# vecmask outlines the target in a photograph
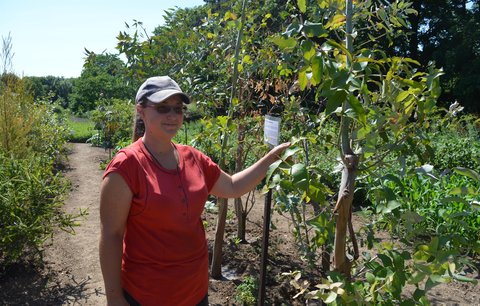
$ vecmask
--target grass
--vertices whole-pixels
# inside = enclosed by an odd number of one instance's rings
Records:
[[[70,142],[83,143],[88,139],[92,137],[95,132],[94,123],[93,121],[84,118],[70,117],[68,120],[68,125],[71,131],[72,131],[71,135],[69,139]]]

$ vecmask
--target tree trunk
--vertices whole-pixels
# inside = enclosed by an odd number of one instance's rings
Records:
[[[347,277],[350,277],[351,273],[351,261],[347,258],[346,247],[346,235],[350,219],[356,175],[358,164],[358,157],[354,155],[346,155],[345,157],[339,194],[336,205],[334,209],[334,213],[336,216],[336,230],[334,250],[334,261],[333,265],[335,270],[341,273]]]
[[[213,254],[211,270],[211,276],[215,279],[221,279],[222,276],[221,271],[222,251],[224,234],[226,218],[228,206],[228,199],[219,199],[219,208]],[[243,0],[242,9],[242,15],[240,28],[239,28],[236,42],[234,60],[234,70],[232,78],[232,85],[230,99],[228,109],[228,115],[230,121],[233,118],[234,108],[232,101],[236,95],[236,88],[238,76],[238,67],[240,48],[242,37],[242,33],[245,21],[246,0]],[[229,136],[227,132],[224,129],[223,135],[221,155],[219,163],[220,168],[224,169],[225,163],[225,153]]]
[[[222,258],[222,250],[224,237],[225,225],[228,207],[228,199],[220,198],[222,199],[218,199],[218,206],[219,208],[218,213],[216,230],[212,260],[211,269],[211,277],[218,280],[222,278],[221,268]]]
[[[237,130],[237,145],[235,165],[235,173],[242,171],[244,167],[244,148],[245,130],[246,128],[244,123],[239,123]],[[243,243],[245,240],[246,210],[244,209],[241,198],[236,198],[234,204],[235,202],[235,208],[237,219],[237,236]]]
[[[236,198],[234,204],[235,202],[235,208],[237,219],[237,237],[242,243],[246,241],[245,235],[246,235],[246,216],[245,210],[243,206],[243,202],[241,198]]]

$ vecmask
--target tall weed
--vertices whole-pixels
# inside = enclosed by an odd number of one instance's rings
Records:
[[[21,80],[13,78],[0,85],[0,262],[6,264],[15,262],[27,258],[41,256],[41,248],[45,240],[53,234],[55,228],[59,227],[66,230],[71,230],[74,225],[74,216],[64,214],[61,209],[62,203],[62,195],[66,192],[68,184],[56,171],[57,162],[63,154],[68,132],[60,113],[56,111],[56,107],[47,101],[33,101],[32,97],[26,94]]]

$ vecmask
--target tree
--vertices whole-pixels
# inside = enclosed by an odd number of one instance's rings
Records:
[[[87,56],[81,76],[74,81],[72,94],[69,97],[71,105],[70,107],[74,112],[83,113],[95,109],[97,101],[101,99],[109,99],[113,98],[122,99],[133,99],[135,92],[135,84],[128,83],[125,77],[126,74],[125,65],[118,55],[110,54],[96,54],[86,50]]]
[[[480,1],[443,1],[439,4],[428,1],[423,1],[420,12],[421,21],[418,33],[420,53],[419,51],[419,60],[423,63],[434,61],[437,66],[443,67],[445,74],[442,83],[444,90],[441,99],[443,106],[447,106],[457,100],[471,112],[480,112],[480,105],[477,100],[480,93],[480,52],[480,33],[478,29],[480,24],[480,12],[479,7]]]
[[[27,89],[33,96],[35,100],[42,99],[47,97],[52,102],[56,102],[64,108],[68,108],[69,104],[69,96],[73,90],[73,79],[66,79],[62,77],[58,77],[50,76],[40,77],[28,76],[23,78],[25,85]]]
[[[299,89],[303,91],[315,90],[317,100],[326,102],[320,122],[324,122],[329,117],[339,118],[339,130],[337,146],[342,174],[336,204],[332,214],[336,216],[335,246],[333,261],[335,270],[349,277],[352,261],[347,259],[346,248],[346,236],[349,231],[356,253],[353,258],[358,257],[354,234],[351,229],[351,206],[354,196],[356,177],[359,172],[374,174],[377,166],[386,162],[385,158],[395,152],[399,157],[404,158],[411,143],[423,143],[415,131],[420,129],[434,109],[435,102],[439,95],[439,76],[443,73],[433,67],[427,67],[427,72],[420,72],[418,62],[408,58],[390,57],[381,49],[366,49],[353,43],[353,24],[367,25],[364,30],[392,40],[397,30],[406,22],[411,4],[402,1],[387,5],[376,5],[372,2],[358,3],[353,11],[352,1],[319,2],[320,12],[314,7],[311,11],[303,1],[297,1],[298,9],[302,14],[302,19],[293,20],[284,32],[273,39],[282,51],[292,56],[283,56],[283,61],[292,60],[284,65],[298,67],[297,74]],[[280,201],[290,199],[288,194],[299,194],[299,199],[308,203],[313,200],[325,203],[325,197],[321,191],[324,187],[313,181],[313,175],[309,174],[306,163],[297,163],[289,168],[293,183],[276,185]],[[376,37],[372,34],[368,39],[375,45]],[[346,41],[338,41],[342,34],[346,32]],[[293,204],[284,204],[287,208]]]

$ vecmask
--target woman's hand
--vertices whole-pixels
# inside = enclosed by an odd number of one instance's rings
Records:
[[[285,142],[275,147],[268,152],[267,155],[271,160],[272,163],[282,158],[281,157],[281,156],[285,150],[289,147],[290,147],[291,143],[289,142]]]

